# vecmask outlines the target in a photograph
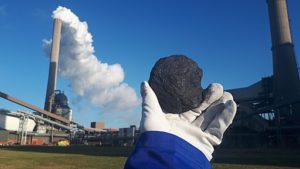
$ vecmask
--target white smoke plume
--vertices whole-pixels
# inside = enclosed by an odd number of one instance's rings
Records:
[[[59,6],[53,13],[52,17],[62,20],[63,25],[61,35],[59,62],[59,75],[68,81],[75,95],[83,99],[85,99],[94,105],[102,108],[106,111],[111,111],[115,112],[132,110],[138,106],[140,102],[134,89],[123,82],[124,78],[124,72],[120,64],[114,64],[110,65],[106,63],[102,63],[94,54],[94,51],[92,35],[88,31],[88,26],[86,22],[81,22],[77,16],[69,9]],[[50,54],[51,44],[51,40],[44,40],[44,48],[47,53]]]

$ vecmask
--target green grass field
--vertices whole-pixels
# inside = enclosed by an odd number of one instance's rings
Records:
[[[60,147],[22,146],[16,146],[12,147],[0,147],[0,169],[122,169],[125,162],[132,149],[133,148],[115,147],[103,147],[81,146]],[[293,151],[269,150],[217,150],[215,153],[215,157],[213,161],[212,168],[215,169],[293,169],[300,168],[300,151],[292,150]]]

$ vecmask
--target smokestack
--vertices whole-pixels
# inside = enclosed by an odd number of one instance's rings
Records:
[[[58,64],[59,52],[61,35],[61,31],[62,21],[59,19],[54,19],[54,25],[52,41],[51,53],[49,71],[48,81],[44,109],[47,111],[51,112],[52,99],[51,98],[53,95],[56,87],[57,73]]]
[[[286,0],[267,0],[269,15],[272,44],[273,64],[273,91],[275,102],[279,102],[284,101],[295,99],[300,96],[300,83],[297,65],[295,56],[294,47],[291,36],[288,14]]]

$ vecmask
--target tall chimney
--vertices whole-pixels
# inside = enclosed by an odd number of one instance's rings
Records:
[[[292,100],[300,97],[300,83],[297,65],[295,56],[294,47],[292,40],[290,29],[286,0],[267,0],[269,15],[271,35],[272,42],[273,64],[273,92],[275,100],[275,103]]]
[[[59,55],[60,41],[61,35],[61,31],[62,21],[59,19],[54,19],[54,25],[52,41],[51,54],[49,69],[49,73],[48,80],[46,96],[45,101],[44,109],[47,111],[51,112],[52,100],[53,100],[52,97],[54,93],[56,87],[57,73],[58,61]]]

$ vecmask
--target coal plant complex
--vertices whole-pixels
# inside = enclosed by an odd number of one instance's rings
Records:
[[[137,133],[138,131],[134,125],[127,128],[114,129],[104,129],[104,124],[100,122],[92,122],[89,128],[83,126],[73,121],[72,120],[72,110],[69,105],[67,96],[65,95],[63,91],[56,89],[56,85],[60,45],[62,22],[61,20],[56,18],[54,22],[53,36],[50,60],[48,81],[44,109],[38,107],[2,92],[0,92],[0,97],[25,107],[34,111],[35,112],[20,111],[22,110],[12,111],[4,109],[0,109],[0,145],[11,145],[15,144],[26,145],[30,144],[33,145],[69,145],[70,143],[79,144],[115,145],[132,145],[137,138]]]
[[[229,90],[238,104],[238,108],[237,115],[231,129],[227,134],[228,139],[224,139],[224,146],[227,144],[244,147],[283,147],[290,146],[295,147],[300,145],[300,84],[299,75],[290,28],[286,0],[267,0],[272,43],[273,65],[273,75],[269,77],[264,77],[259,81],[249,86],[250,87]]]
[[[271,39],[272,44],[271,49],[273,61],[273,75],[268,77],[263,77],[255,83],[243,88],[231,89],[227,90],[232,94],[238,106],[237,114],[233,123],[225,134],[221,147],[259,148],[299,147],[300,143],[300,82],[298,69],[290,27],[287,4],[286,0],[267,0],[267,8],[269,16]],[[73,121],[72,120],[72,110],[68,103],[68,99],[62,90],[56,90],[57,74],[62,24],[61,19],[55,18],[54,23],[47,89],[45,99],[45,104],[43,109],[2,92],[0,92],[0,97],[32,110],[32,112],[19,110],[13,111],[0,108],[0,144],[5,145],[17,144],[24,145],[47,145],[76,144],[119,145],[133,145],[139,135],[139,129],[134,125],[127,128],[113,129],[105,129],[104,124],[99,122],[92,122],[90,127],[86,127]]]

